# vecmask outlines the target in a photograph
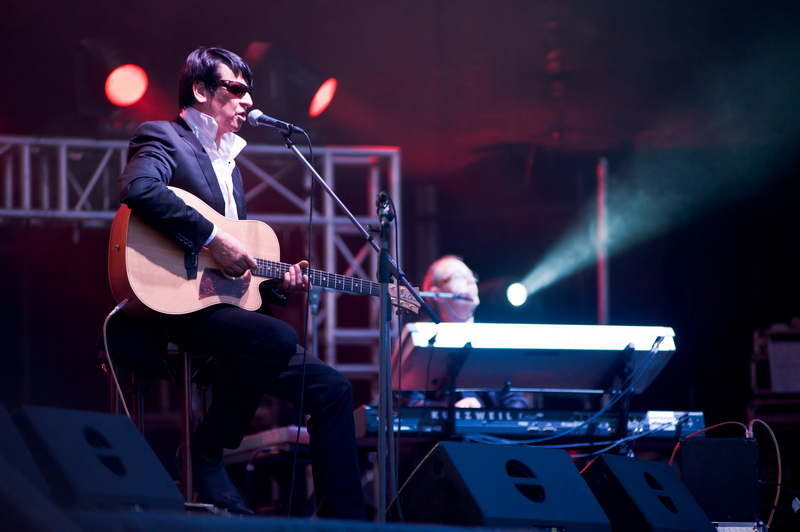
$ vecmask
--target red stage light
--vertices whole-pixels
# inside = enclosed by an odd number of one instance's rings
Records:
[[[105,84],[105,92],[108,99],[115,105],[122,107],[133,105],[143,97],[147,89],[148,83],[148,79],[144,70],[139,66],[131,64],[127,64],[119,67],[112,71],[107,78]]]
[[[333,99],[337,86],[337,80],[334,78],[329,78],[319,88],[313,98],[309,110],[309,117],[315,117],[321,114],[327,107]]]

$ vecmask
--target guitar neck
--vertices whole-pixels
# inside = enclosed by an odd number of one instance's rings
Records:
[[[376,282],[350,277],[330,273],[306,268],[302,270],[304,274],[308,274],[310,282],[313,286],[358,294],[380,296],[380,284]],[[258,266],[254,273],[256,275],[269,278],[276,278],[281,279],[291,266],[291,264],[257,258],[256,259]]]

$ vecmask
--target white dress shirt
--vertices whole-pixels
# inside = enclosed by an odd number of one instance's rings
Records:
[[[181,117],[185,120],[208,154],[216,175],[225,203],[225,217],[232,219],[238,219],[238,212],[236,202],[233,193],[232,173],[235,166],[234,158],[239,154],[246,145],[246,140],[232,132],[226,133],[221,137],[219,147],[215,141],[218,125],[212,117],[202,113],[193,107],[187,107],[181,113]],[[212,241],[217,233],[216,225],[205,245]]]

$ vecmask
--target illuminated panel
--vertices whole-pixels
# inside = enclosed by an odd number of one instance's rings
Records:
[[[478,323],[471,324],[419,322],[407,325],[414,346],[421,347],[428,346],[431,338],[436,337],[435,344],[436,348],[461,348],[469,341],[474,349],[519,349],[621,351],[631,343],[636,351],[649,351],[659,336],[664,338],[659,346],[658,351],[675,351],[674,332],[671,327],[643,326],[560,325],[536,324],[512,324]]]

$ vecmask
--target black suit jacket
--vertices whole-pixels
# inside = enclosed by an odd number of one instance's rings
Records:
[[[141,217],[166,235],[172,238],[187,251],[198,252],[212,232],[213,225],[169,190],[166,186],[173,186],[190,192],[223,215],[225,211],[224,199],[211,162],[200,142],[183,119],[179,118],[172,122],[146,122],[139,127],[129,145],[128,163],[120,178],[119,185],[119,198]],[[238,168],[234,168],[233,174],[234,196],[237,205],[239,219],[246,219],[246,206],[243,184]]]

